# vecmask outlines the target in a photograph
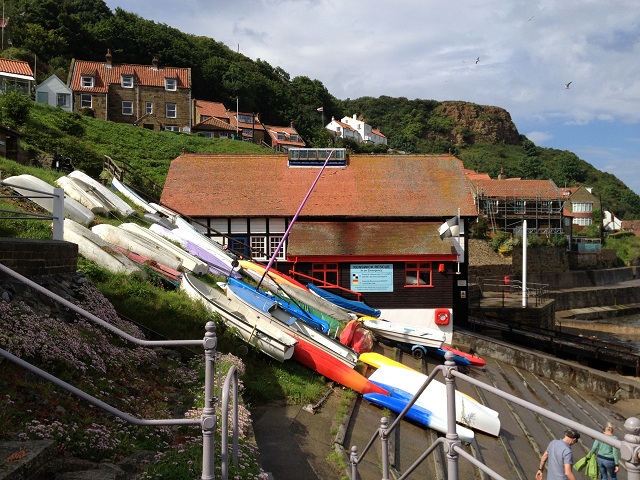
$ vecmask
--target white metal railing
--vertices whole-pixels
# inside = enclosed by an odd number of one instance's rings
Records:
[[[53,210],[52,215],[47,215],[24,211],[0,209],[0,212],[11,214],[14,216],[2,216],[1,219],[15,219],[26,220],[30,219],[47,220],[53,220],[53,240],[63,240],[64,224],[64,190],[61,188],[54,188],[52,193],[41,191],[20,186],[19,188],[33,193],[36,195],[2,195],[0,198],[53,198]],[[0,180],[0,186],[4,186],[12,188],[17,188],[18,186]]]
[[[208,322],[205,326],[206,333],[202,340],[146,340],[138,339],[68,301],[0,263],[0,272],[9,275],[89,320],[101,326],[120,337],[137,345],[148,347],[162,346],[166,347],[187,346],[202,346],[204,350],[205,371],[204,400],[204,407],[200,418],[166,419],[141,419],[121,411],[0,348],[0,356],[5,358],[80,397],[98,407],[132,424],[146,426],[175,425],[201,425],[203,438],[202,480],[214,480],[214,470],[215,438],[217,421],[215,413],[216,399],[214,392],[215,357],[217,345],[214,322]],[[229,371],[222,392],[222,480],[228,480],[228,428],[229,390],[233,387],[233,456],[232,460],[234,465],[238,466],[238,376],[236,367],[232,366]]]
[[[357,446],[352,446],[350,455],[351,479],[358,479],[358,465],[371,449],[378,437],[380,439],[382,454],[382,480],[389,480],[390,471],[389,452],[389,439],[392,433],[399,425],[405,415],[439,372],[444,376],[445,381],[447,408],[447,433],[445,437],[440,437],[428,447],[406,471],[395,479],[404,480],[439,446],[443,447],[447,460],[447,480],[459,480],[458,457],[462,457],[494,479],[506,480],[489,467],[464,450],[456,431],[456,406],[455,397],[456,391],[455,378],[460,379],[534,412],[616,448],[620,449],[620,457],[628,471],[628,480],[640,480],[640,419],[631,416],[623,423],[626,433],[623,440],[615,439],[599,431],[592,429],[532,403],[459,372],[452,352],[446,352],[445,363],[436,367],[400,414],[389,427],[387,417],[382,417],[380,426],[359,455]]]

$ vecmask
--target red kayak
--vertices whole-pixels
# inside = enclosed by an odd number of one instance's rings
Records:
[[[471,365],[476,366],[486,366],[486,361],[478,356],[455,349],[448,345],[444,344],[440,347],[444,350],[449,351],[464,358],[468,359]]]

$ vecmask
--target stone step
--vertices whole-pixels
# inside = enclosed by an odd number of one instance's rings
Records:
[[[28,480],[37,478],[37,475],[44,465],[50,464],[52,460],[57,454],[57,443],[52,440],[36,440],[32,441],[22,442],[17,441],[0,443],[0,480]]]

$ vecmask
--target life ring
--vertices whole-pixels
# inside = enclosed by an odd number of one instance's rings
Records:
[[[439,308],[435,310],[435,324],[438,325],[448,325],[450,322],[451,313],[450,313],[449,309],[443,308]]]

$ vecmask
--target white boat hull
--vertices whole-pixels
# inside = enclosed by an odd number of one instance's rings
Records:
[[[107,242],[146,257],[170,268],[176,270],[181,268],[182,262],[176,257],[162,248],[157,244],[145,238],[121,228],[108,224],[100,224],[93,227],[91,230],[102,238]]]
[[[75,170],[67,175],[69,177],[78,179],[92,187],[108,200],[114,209],[121,215],[125,217],[129,217],[135,213],[135,210],[129,204],[110,189],[83,172]]]
[[[36,177],[27,174],[17,175],[5,179],[4,182],[12,186],[11,188],[20,194],[26,197],[38,196],[38,193],[26,189],[36,190],[48,194],[54,194],[54,187],[48,183]],[[94,219],[94,214],[87,208],[69,196],[65,194],[64,205],[64,212],[65,218],[69,218],[83,225],[89,225]],[[52,213],[54,200],[52,196],[44,198],[30,198],[30,200],[37,204],[45,210]]]
[[[184,250],[173,243],[154,232],[146,228],[134,223],[123,223],[118,227],[141,236],[157,244],[181,260],[183,268],[199,275],[208,273],[209,269],[207,264]]]
[[[132,190],[116,178],[112,178],[112,186],[130,200],[136,205],[140,207],[148,213],[156,213],[156,210],[152,207],[148,203]]]
[[[64,224],[64,240],[78,245],[78,251],[83,257],[108,270],[113,273],[138,274],[144,275],[144,272],[133,262],[110,244],[89,229],[70,219],[65,219]]]
[[[112,211],[113,207],[107,199],[94,189],[87,184],[78,179],[66,176],[56,179],[56,184],[64,190],[67,195],[80,203],[90,210],[95,214],[100,214],[105,215]]]
[[[420,327],[377,319],[369,319],[362,322],[365,327],[373,332],[375,335],[399,342],[414,345],[421,345],[428,347],[440,348],[445,340],[446,336],[442,331],[424,327]]]
[[[265,315],[258,315],[243,304],[233,300],[223,293],[204,283],[188,273],[183,277],[180,287],[189,297],[196,301],[202,302],[209,311],[219,314],[227,324],[234,328],[236,333],[247,343],[255,346],[266,354],[281,362],[291,358],[297,341],[292,337],[270,325],[270,321],[265,320]]]
[[[456,406],[456,421],[464,426],[493,435],[498,437],[500,430],[500,422],[497,412],[481,404],[472,398],[456,390],[455,396]],[[401,367],[382,365],[370,375],[369,379],[374,382],[403,390],[414,396],[427,379],[427,376],[415,370]],[[432,380],[417,400],[415,404],[432,412],[438,417],[447,419],[447,402],[446,385],[436,380]]]

